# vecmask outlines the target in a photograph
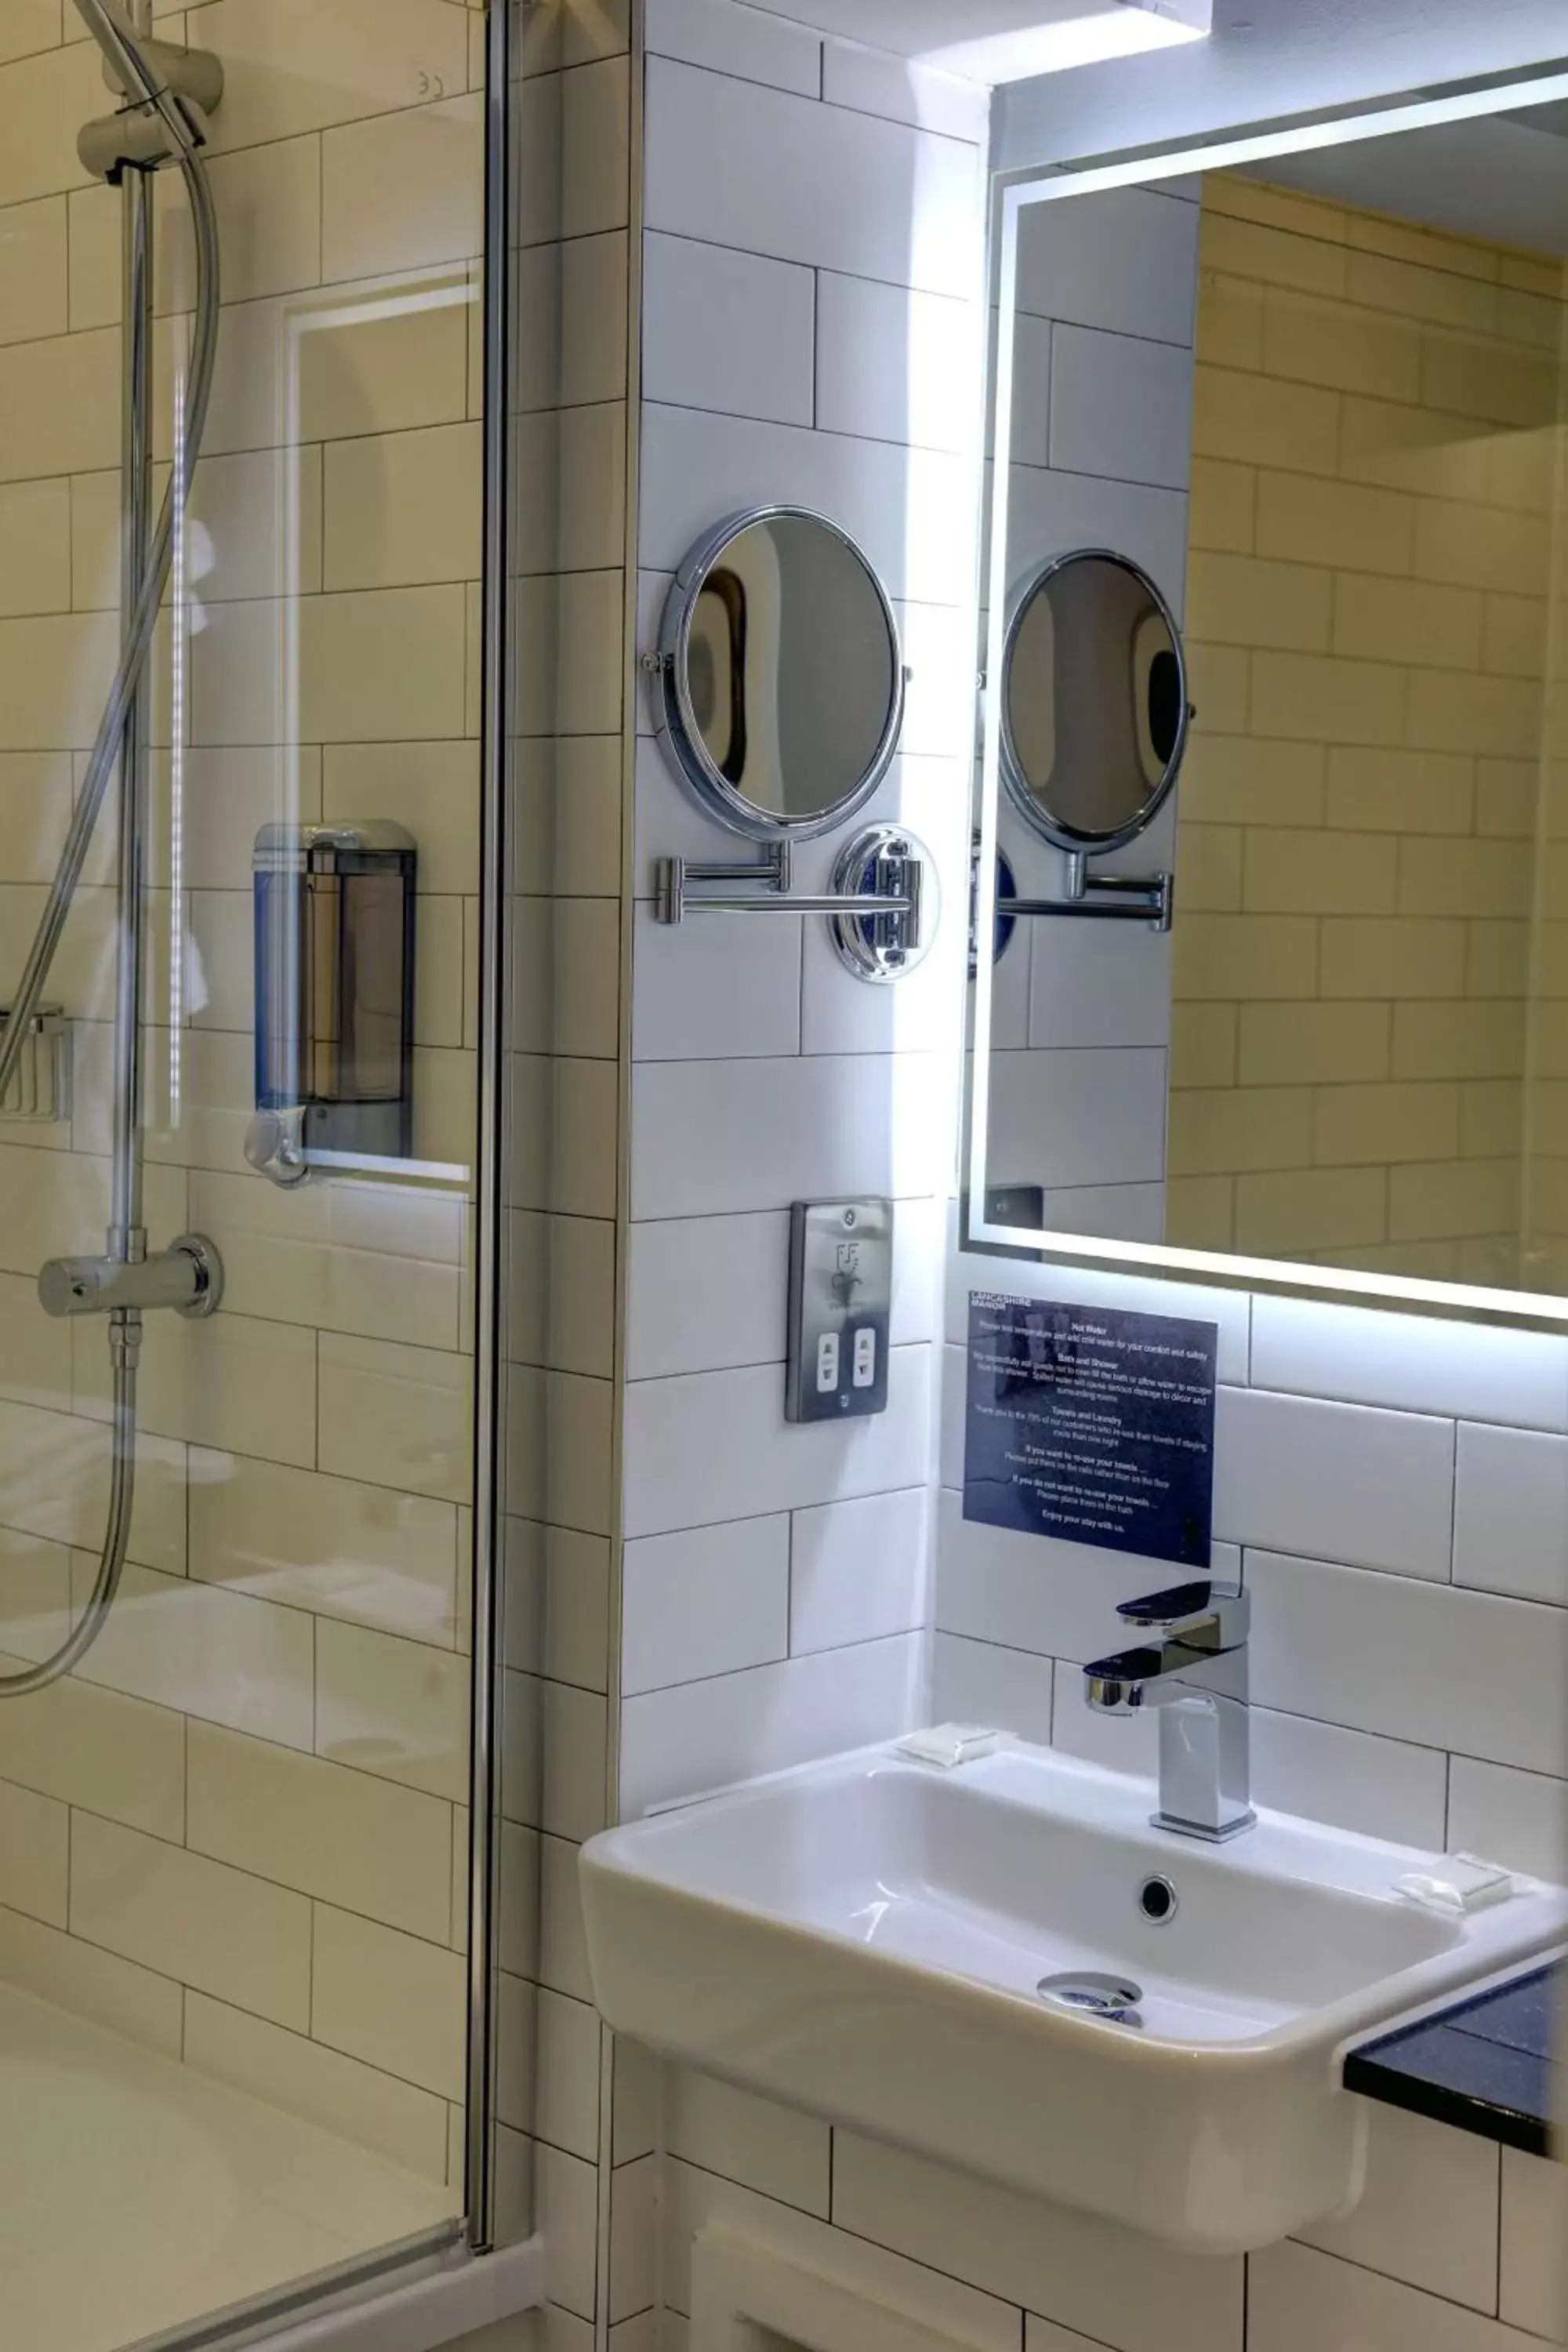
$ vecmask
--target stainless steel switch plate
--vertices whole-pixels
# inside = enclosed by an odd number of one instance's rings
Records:
[[[792,1422],[842,1420],[879,1413],[886,1409],[892,1264],[893,1204],[888,1200],[861,1199],[792,1205],[786,1414]]]

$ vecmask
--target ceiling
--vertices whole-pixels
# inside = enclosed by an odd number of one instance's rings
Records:
[[[1533,121],[1529,114],[1500,115],[1272,160],[1252,167],[1254,175],[1355,206],[1371,209],[1459,235],[1561,256],[1568,254],[1568,121],[1562,107],[1548,107]]]
[[[1208,28],[1213,0],[762,0],[773,13],[894,54],[938,65],[978,80],[995,83],[1190,39]]]
[[[1000,169],[1012,169],[1110,154],[1156,142],[1202,136],[1289,113],[1349,106],[1468,76],[1517,72],[1568,55],[1568,14],[1562,0],[1215,0],[1212,37],[1161,54],[1043,77],[1006,90],[997,110],[994,160]]]
[[[1554,0],[759,0],[759,5],[818,29],[991,83],[1017,82],[1016,123],[1030,111],[1079,153],[1179,131],[1202,121],[1252,119],[1291,109],[1280,103],[1352,102],[1367,94],[1568,53],[1568,18]],[[1560,105],[1277,160],[1261,169],[1269,179],[1457,233],[1568,255],[1568,106]],[[1117,138],[1102,116],[1144,114]],[[1212,38],[1191,38],[1212,22]]]

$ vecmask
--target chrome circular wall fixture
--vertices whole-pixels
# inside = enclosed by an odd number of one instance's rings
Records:
[[[923,961],[933,941],[941,912],[935,862],[924,843],[902,825],[877,824],[858,833],[839,854],[832,871],[831,887],[834,895],[863,901],[868,897],[887,897],[890,902],[887,914],[859,911],[830,915],[829,936],[840,961],[859,979],[882,982],[900,980]]]
[[[732,831],[763,841],[818,836],[854,815],[882,781],[896,752],[903,721],[906,681],[895,615],[882,583],[861,549],[838,525],[804,507],[769,505],[732,514],[691,549],[665,603],[659,653],[652,661],[666,740],[676,771],[709,813]]]
[[[1017,918],[1005,909],[1017,898],[1016,871],[1005,852],[999,847],[995,854],[995,913],[993,939],[993,962],[998,964],[1010,945],[1017,926]],[[977,829],[972,836],[970,876],[970,926],[968,948],[968,979],[972,982],[977,977],[978,964],[977,915],[981,835]]]
[[[1058,848],[1082,856],[1120,848],[1143,832],[1174,787],[1184,754],[1191,719],[1186,664],[1179,629],[1170,607],[1149,574],[1130,559],[1108,549],[1083,549],[1047,561],[1022,583],[1004,646],[1000,740],[1001,772],[1012,802],[1032,828]]]

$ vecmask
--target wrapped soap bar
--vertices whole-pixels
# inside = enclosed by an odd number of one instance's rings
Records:
[[[1500,1866],[1467,1853],[1445,1857],[1431,1873],[1408,1873],[1394,1881],[1395,1890],[1426,1907],[1459,1916],[1506,1900],[1515,1892],[1515,1875]]]
[[[1005,1733],[988,1727],[951,1723],[915,1732],[895,1743],[898,1754],[948,1769],[995,1752],[1007,1739]]]

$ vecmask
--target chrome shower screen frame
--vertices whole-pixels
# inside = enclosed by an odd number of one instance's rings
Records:
[[[464,2228],[470,2252],[489,2252],[497,2242],[496,2104],[500,1841],[504,1492],[506,1229],[508,930],[508,680],[510,451],[510,431],[511,105],[515,10],[511,0],[489,0],[486,30],[482,373],[484,388],[481,637],[483,650],[476,1202],[472,1607],[468,1891],[468,1988]]]

